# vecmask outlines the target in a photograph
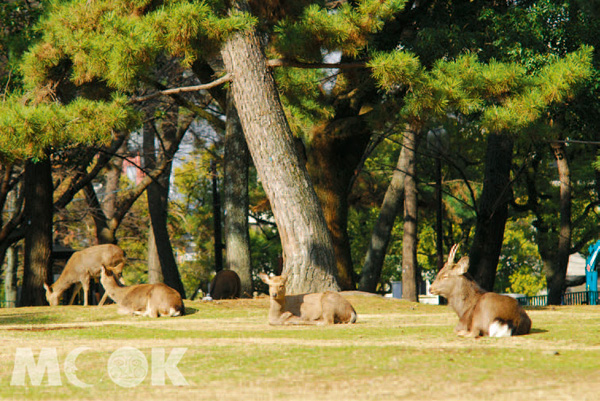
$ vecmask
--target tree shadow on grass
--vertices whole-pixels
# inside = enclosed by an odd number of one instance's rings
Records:
[[[59,316],[53,316],[43,312],[22,312],[24,313],[19,313],[1,316],[0,317],[0,327],[3,325],[34,324],[44,324],[58,322],[62,320]]]
[[[199,309],[187,306],[185,306],[185,316],[193,315],[197,313],[198,313]]]

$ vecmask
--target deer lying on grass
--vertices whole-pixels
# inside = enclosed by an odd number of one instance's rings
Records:
[[[241,282],[237,273],[232,270],[221,270],[216,275],[210,284],[210,291],[209,291],[211,298],[216,300],[225,299],[231,299],[240,298],[241,286]]]
[[[258,273],[261,280],[269,285],[270,305],[269,316],[268,320],[270,325],[309,324],[356,323],[357,315],[349,301],[342,297],[339,293],[328,291],[321,293],[316,293],[292,295],[285,296],[286,290],[285,286],[287,279],[287,275],[270,277],[263,273]]]
[[[119,306],[119,312],[123,314],[131,314],[152,317],[168,316],[173,317],[185,314],[185,310],[181,296],[176,290],[162,283],[152,284],[141,284],[129,286],[122,285],[117,279],[112,271],[102,265],[101,282],[106,292]]]
[[[440,295],[448,299],[448,303],[455,311],[460,318],[455,330],[459,336],[477,337],[481,336],[500,337],[529,334],[531,326],[531,320],[515,298],[486,291],[479,286],[467,272],[469,265],[469,257],[464,257],[454,264],[454,258],[459,244],[455,244],[450,251],[447,262],[436,277],[430,288],[430,292],[435,295]]]
[[[50,286],[43,284],[46,291],[46,298],[50,305],[54,306],[58,305],[64,291],[65,291],[74,284],[78,284],[69,304],[71,305],[80,288],[83,287],[84,293],[84,306],[88,306],[88,297],[90,281],[91,278],[99,278],[101,273],[101,268],[103,265],[107,266],[113,271],[120,276],[122,272],[125,262],[125,256],[123,250],[116,245],[110,244],[104,244],[89,247],[80,251],[75,252],[69,259],[64,268],[60,276],[55,283]],[[103,305],[107,297],[105,293],[98,306]]]

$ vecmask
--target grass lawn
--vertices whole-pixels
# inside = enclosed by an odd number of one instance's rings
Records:
[[[448,307],[417,304],[372,296],[348,295],[359,316],[355,325],[270,327],[267,323],[268,299],[208,302],[186,302],[188,314],[184,317],[151,319],[118,315],[116,306],[92,307],[73,306],[0,309],[0,398],[9,399],[184,400],[587,400],[600,400],[600,307],[589,306],[534,308],[527,310],[533,322],[533,332],[525,337],[466,339],[456,337],[452,330],[458,318]],[[120,363],[133,363],[135,384],[124,388],[117,383],[126,373],[113,373]],[[25,374],[18,372],[17,365],[24,367],[27,351],[35,363]],[[42,351],[51,366],[58,367],[58,372],[41,371]],[[24,384],[12,382],[20,375],[24,378]],[[41,383],[33,383],[36,374]]]

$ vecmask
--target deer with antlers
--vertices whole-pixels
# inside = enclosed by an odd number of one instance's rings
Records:
[[[531,320],[523,308],[519,305],[517,300],[508,296],[486,291],[480,287],[468,273],[469,263],[469,258],[464,256],[455,264],[454,259],[458,247],[456,243],[451,249],[446,263],[437,275],[430,288],[430,292],[435,295],[440,295],[448,299],[448,303],[455,311],[460,318],[455,330],[459,336],[477,337],[483,336],[499,337],[528,334],[531,328]]]

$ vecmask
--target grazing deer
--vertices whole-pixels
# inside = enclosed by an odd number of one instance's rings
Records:
[[[131,314],[152,317],[168,316],[173,317],[185,314],[185,310],[181,296],[176,290],[162,283],[150,284],[141,284],[129,286],[122,285],[117,279],[112,271],[102,265],[101,282],[105,290],[109,295],[119,306],[119,312],[125,314]]]
[[[84,293],[84,306],[88,306],[88,296],[90,281],[91,278],[99,278],[101,273],[101,268],[103,265],[107,266],[113,271],[120,276],[122,272],[125,262],[125,256],[123,250],[116,245],[110,244],[104,244],[89,247],[80,251],[75,252],[69,259],[64,268],[60,276],[55,283],[49,286],[45,283],[44,287],[46,290],[46,299],[52,307],[58,305],[64,291],[65,291],[74,284],[78,284],[69,304],[72,304],[80,288],[83,287]],[[99,304],[100,307],[105,301],[108,295],[104,294]]]
[[[285,296],[286,290],[285,286],[287,279],[287,275],[270,277],[263,273],[259,273],[260,279],[269,286],[270,301],[269,320],[269,325],[300,324],[323,324],[346,323],[356,323],[357,315],[349,301],[342,297],[339,293],[328,291],[321,293],[316,293],[292,295]]]
[[[209,291],[211,298],[216,300],[225,299],[231,299],[240,298],[241,288],[241,282],[237,272],[230,270],[221,270],[216,275],[210,284],[210,291]]]
[[[481,336],[500,337],[529,334],[531,327],[531,320],[515,298],[486,291],[479,286],[467,272],[469,265],[469,257],[464,257],[454,264],[454,258],[459,244],[455,244],[450,251],[447,262],[439,272],[430,288],[430,292],[435,295],[440,295],[447,298],[449,304],[455,311],[460,318],[455,330],[459,336],[477,337]]]

